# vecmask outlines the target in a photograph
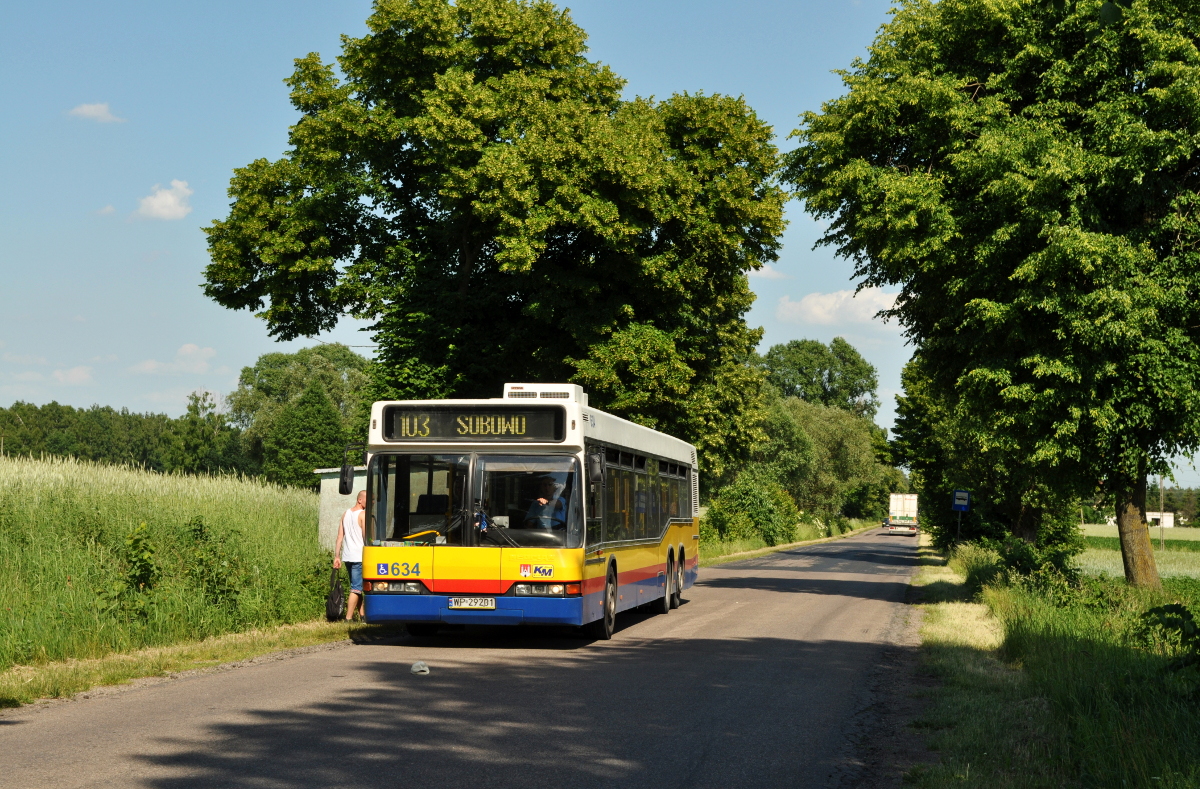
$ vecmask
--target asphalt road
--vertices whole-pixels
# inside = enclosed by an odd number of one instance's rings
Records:
[[[11,711],[0,716],[0,786],[23,787],[436,787],[818,787],[854,785],[857,744],[869,730],[873,676],[879,677],[881,655],[905,622],[904,594],[915,562],[915,539],[875,532],[700,571],[700,583],[685,595],[686,604],[667,615],[623,614],[611,642],[590,642],[557,630],[472,629],[423,639],[404,636],[390,643],[356,644],[59,703]],[[418,659],[430,664],[429,676],[413,676],[409,666]]]

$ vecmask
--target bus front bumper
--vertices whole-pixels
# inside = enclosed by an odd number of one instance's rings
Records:
[[[368,623],[399,622],[441,622],[453,624],[486,624],[503,625],[532,624],[583,625],[583,597],[523,597],[495,596],[495,609],[453,609],[449,607],[450,595],[417,595],[365,593],[365,618]]]

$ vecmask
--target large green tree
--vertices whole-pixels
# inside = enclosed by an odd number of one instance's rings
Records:
[[[828,346],[816,340],[802,339],[772,346],[762,358],[761,364],[767,374],[767,379],[785,396],[794,396],[809,401],[840,408],[872,419],[880,406],[877,395],[878,381],[876,369],[843,337],[835,337]]]
[[[747,364],[759,337],[742,319],[753,299],[744,273],[776,257],[784,194],[771,180],[778,166],[772,131],[739,98],[679,94],[661,102],[620,98],[624,82],[605,66],[587,59],[584,32],[550,2],[506,0],[377,0],[365,37],[344,39],[337,70],[314,53],[299,60],[288,83],[301,118],[291,129],[289,151],[279,161],[258,160],[234,173],[230,214],[207,229],[212,262],[206,271],[206,294],[229,308],[258,310],[275,337],[291,338],[328,329],[345,313],[373,320],[378,345],[375,395],[406,397],[496,397],[504,380],[576,381],[587,386],[596,405],[697,442],[710,473],[747,454],[759,435],[738,418],[757,404],[757,373]]]
[[[969,0],[906,0],[870,48],[870,56],[842,74],[848,93],[803,117],[799,148],[789,156],[788,175],[810,213],[833,221],[825,240],[855,262],[863,283],[902,287],[893,313],[920,350],[931,381],[958,409],[977,444],[1026,468],[1025,476],[1059,495],[1092,493],[1098,484],[1115,502],[1127,579],[1149,587],[1159,583],[1145,523],[1145,478],[1173,455],[1200,445],[1200,50],[1200,5],[1172,0],[1137,0],[1127,3]]]

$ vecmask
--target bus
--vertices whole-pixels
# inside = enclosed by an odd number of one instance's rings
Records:
[[[444,624],[569,625],[584,628],[598,639],[612,638],[617,613],[646,605],[663,614],[680,605],[680,594],[697,581],[699,545],[697,455],[689,443],[589,407],[586,393],[577,385],[508,383],[499,398],[478,400],[384,401],[373,403],[367,454],[366,540],[363,556],[365,618],[368,623],[403,622],[412,635],[433,635]],[[343,467],[343,488],[352,481],[353,471]]]

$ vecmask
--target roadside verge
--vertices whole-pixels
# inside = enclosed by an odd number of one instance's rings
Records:
[[[353,623],[315,621],[224,635],[203,640],[88,659],[72,660],[29,666],[14,666],[0,674],[0,708],[21,706],[43,699],[66,698],[99,686],[117,685],[148,677],[169,677],[180,673],[213,668],[220,665],[249,660],[266,654],[368,637],[385,629],[376,626]]]
[[[765,555],[798,547],[830,542],[854,536],[880,527],[876,524],[859,528],[835,536],[795,542],[716,556],[706,558],[703,554],[705,546],[701,545],[700,567],[710,567],[730,562],[750,559]]]
[[[924,731],[930,749],[939,753],[940,762],[916,767],[906,775],[906,785],[931,789],[949,786],[1016,788],[1076,786],[1088,784],[1070,764],[1072,747],[1066,727],[1055,719],[1052,702],[1039,688],[1019,661],[1013,661],[1006,651],[1004,625],[967,582],[968,568],[962,559],[948,558],[935,550],[923,534],[919,557],[919,570],[913,581],[914,601],[925,611],[921,631],[921,656],[924,669],[938,681],[923,715],[912,726]]]

